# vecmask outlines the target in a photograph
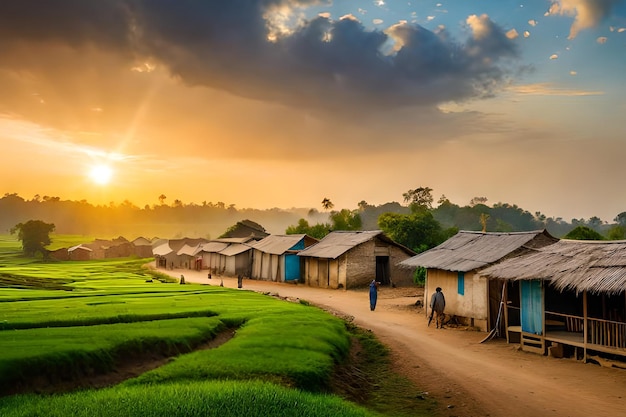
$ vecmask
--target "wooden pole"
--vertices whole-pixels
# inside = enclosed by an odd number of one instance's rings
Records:
[[[583,362],[587,364],[587,336],[589,333],[589,322],[587,319],[587,289],[583,293]]]
[[[541,305],[542,327],[542,333],[541,337],[542,343],[543,353],[545,356],[546,352],[545,340],[546,334],[546,326],[545,321],[546,323],[545,306],[545,288],[544,281],[542,280],[540,281],[541,287]]]
[[[505,280],[504,300],[503,298],[504,317],[506,336],[507,344],[510,343],[509,329],[508,314],[508,286]]]

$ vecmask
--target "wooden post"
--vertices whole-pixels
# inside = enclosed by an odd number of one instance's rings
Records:
[[[502,301],[503,303],[503,307],[504,319],[506,336],[507,344],[510,342],[509,332],[508,327],[509,327],[508,318],[508,288],[507,281],[505,281],[505,289],[503,293],[504,293],[504,297]]]
[[[424,310],[426,318],[427,320],[429,316],[428,308],[429,310],[429,304],[429,281],[430,283],[429,274],[429,270],[427,267],[426,272],[426,274],[424,288]]]
[[[587,350],[588,328],[588,320],[587,313],[588,315],[587,297],[587,293],[586,289],[583,293],[583,318],[584,322],[583,327],[583,338],[584,336],[583,345],[583,362],[586,363],[587,361]]]
[[[543,352],[544,356],[546,353],[546,344],[545,340],[546,334],[546,326],[545,303],[545,289],[544,280],[540,280],[541,286],[541,300],[542,322],[542,330],[541,341],[542,347],[544,351]]]

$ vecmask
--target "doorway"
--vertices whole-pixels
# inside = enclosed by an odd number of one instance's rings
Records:
[[[381,285],[390,285],[391,283],[390,275],[389,256],[376,256],[376,281],[381,283]]]

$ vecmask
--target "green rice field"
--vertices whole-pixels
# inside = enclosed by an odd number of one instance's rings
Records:
[[[342,320],[306,303],[293,303],[249,291],[202,285],[181,285],[144,267],[147,259],[121,259],[97,261],[65,261],[45,262],[21,258],[15,237],[0,236],[0,416],[243,416],[328,416],[429,415],[425,414],[387,412],[357,405],[332,394],[328,388],[335,368],[349,357],[352,336],[348,327]],[[112,372],[126,360],[170,356],[163,365],[106,388],[87,388],[66,392],[45,388]],[[200,348],[224,334],[229,335],[221,345],[208,349]]]

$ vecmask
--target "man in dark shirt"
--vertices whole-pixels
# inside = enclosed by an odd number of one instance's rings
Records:
[[[445,298],[441,288],[437,286],[436,292],[432,294],[430,305],[431,310],[431,314],[436,314],[436,324],[437,328],[443,328],[443,323],[445,304]]]

